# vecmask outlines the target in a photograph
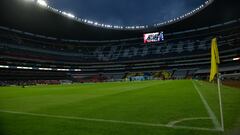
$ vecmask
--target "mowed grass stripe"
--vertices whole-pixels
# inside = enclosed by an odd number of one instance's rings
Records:
[[[74,85],[73,86],[69,85],[64,85],[36,86],[24,88],[18,87],[4,87],[0,88],[0,108],[4,108],[9,110],[14,109],[30,109],[21,111],[32,111],[36,108],[37,109],[41,109],[41,107],[46,107],[68,105],[77,102],[82,102],[88,100],[99,98],[106,96],[110,96],[130,91],[134,90],[138,90],[149,87],[169,82],[170,81],[158,82],[153,81],[148,83],[144,82],[145,83],[132,83],[130,86],[129,83],[111,83],[95,84],[97,85],[92,84]]]
[[[28,112],[49,114],[56,115],[63,115],[81,117],[107,119],[130,121],[135,121],[153,123],[162,123],[166,124],[172,121],[192,117],[206,117],[208,116],[203,107],[201,101],[198,96],[192,88],[191,81],[151,81],[143,82],[121,83],[107,83],[92,85],[94,84],[86,84],[90,89],[85,90],[81,88],[86,86],[77,86],[75,90],[70,89],[73,93],[73,97],[69,98],[62,94],[62,89],[60,92],[56,90],[51,91],[47,98],[41,95],[36,96],[43,99],[38,99],[35,95],[29,98],[21,100],[14,101],[16,106],[9,108],[6,103],[5,103],[8,108],[2,108],[5,110],[13,110],[23,112]],[[85,94],[94,94],[95,96],[88,98],[85,97],[89,97]],[[69,94],[69,89],[66,89],[67,94]],[[65,98],[62,102],[61,97]],[[108,91],[104,91],[107,89],[112,89]],[[81,95],[83,91],[85,95]]]
[[[26,135],[25,129],[30,129],[29,134],[33,134],[40,130],[38,127],[44,127],[42,134],[50,135],[59,129],[58,123],[61,122],[63,132],[56,132],[61,135],[70,134],[74,130],[77,134],[92,135],[108,135],[113,134],[117,135],[150,134],[161,134],[172,135],[183,134],[188,135],[192,134],[199,135],[203,134],[210,135],[217,135],[218,133],[207,131],[218,131],[215,127],[213,130],[211,120],[207,120],[209,116],[191,81],[184,80],[182,81],[150,81],[122,83],[107,83],[70,85],[42,86],[28,87],[24,89],[20,87],[4,87],[0,88],[0,110],[16,112],[20,114],[0,113],[0,119],[2,127],[0,132],[4,135],[10,135],[9,132],[14,131],[14,135]],[[228,102],[232,104],[227,104],[228,111],[226,119],[227,131],[234,125],[239,125],[232,123],[240,116],[234,112],[230,112],[230,110],[237,110],[237,108],[230,108],[238,102],[239,92],[228,90],[227,94]],[[169,128],[168,123],[174,121],[182,121],[174,125],[174,128]],[[26,113],[36,115],[47,115],[50,117],[23,115],[19,113]],[[80,118],[94,120],[104,120],[102,121],[74,120],[74,118]],[[198,121],[183,121],[182,120],[194,118]],[[159,125],[157,126],[146,126],[140,124]],[[205,120],[196,119],[200,117],[207,118]],[[208,92],[207,90],[203,92],[203,97]],[[203,133],[201,129],[206,129]],[[35,122],[38,126],[33,125]],[[235,116],[234,120],[231,116]],[[1,131],[6,131],[3,134]],[[233,96],[235,98],[229,98]],[[126,122],[125,124],[120,122]],[[211,104],[207,98],[208,102]],[[53,118],[57,116],[58,118]],[[102,122],[106,120],[107,122]]]
[[[167,124],[169,121],[176,120],[188,117],[203,117],[208,116],[203,106],[199,97],[192,88],[191,82],[187,81],[176,81],[176,83],[180,85],[184,84],[185,89],[181,90],[175,89],[174,84],[173,86],[171,82],[163,84],[161,80],[158,85],[154,85],[150,87],[144,88],[139,89],[141,90],[126,91],[116,94],[93,98],[79,102],[74,102],[74,103],[56,106],[52,106],[33,111],[37,113],[44,113],[56,115],[67,115],[72,116],[94,118],[119,120],[130,121],[135,121],[153,123],[163,123]],[[192,100],[188,98],[193,98]],[[191,100],[191,102],[188,101]]]

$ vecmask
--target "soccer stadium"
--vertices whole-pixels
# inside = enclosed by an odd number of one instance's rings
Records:
[[[151,24],[127,25],[101,23],[57,8],[50,4],[50,0],[0,0],[0,135],[7,135],[240,135],[240,1],[234,0],[202,0],[202,4],[181,15]]]

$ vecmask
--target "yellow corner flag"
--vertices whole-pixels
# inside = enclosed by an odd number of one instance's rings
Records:
[[[217,44],[217,39],[215,38],[212,39],[211,48],[211,67],[210,76],[209,80],[210,82],[214,80],[215,77],[218,72],[218,64],[220,64],[219,54]]]

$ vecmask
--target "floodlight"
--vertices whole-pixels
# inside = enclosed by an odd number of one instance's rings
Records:
[[[240,60],[240,57],[236,58],[233,58],[233,61],[236,61]]]
[[[36,0],[23,0],[26,2],[34,2]]]
[[[76,17],[72,14],[68,13],[67,16],[71,18],[75,18]]]
[[[72,13],[62,12],[62,14],[66,15],[66,16],[71,18],[75,18],[75,15],[71,14]]]
[[[9,66],[1,65],[0,64],[0,68],[9,68]]]
[[[49,71],[53,69],[51,68],[39,68],[39,70],[44,70]]]
[[[37,3],[42,6],[47,7],[48,6],[46,1],[42,0],[37,0]]]

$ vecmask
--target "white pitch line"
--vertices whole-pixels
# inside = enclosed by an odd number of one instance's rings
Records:
[[[67,116],[58,115],[40,114],[36,113],[20,112],[14,111],[0,110],[1,113],[5,113],[18,115],[22,115],[38,117],[52,118],[63,119],[76,120],[89,121],[96,122],[113,123],[117,124],[134,125],[142,126],[155,127],[163,127],[177,129],[184,129],[195,130],[208,131],[212,131],[217,132],[222,131],[218,129],[206,128],[199,127],[183,126],[170,126],[167,124],[156,124],[152,123],[138,122],[127,121],[111,120],[103,119],[87,118],[83,117]]]
[[[170,126],[174,126],[179,123],[186,121],[197,120],[209,120],[212,118],[206,117],[194,117],[192,118],[185,118],[178,120],[169,122],[168,125]]]
[[[216,129],[222,130],[222,129],[218,120],[216,116],[212,110],[204,97],[197,86],[194,81],[192,81],[193,85],[200,97],[209,115],[212,120],[213,123]]]

